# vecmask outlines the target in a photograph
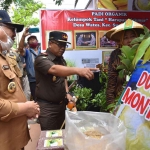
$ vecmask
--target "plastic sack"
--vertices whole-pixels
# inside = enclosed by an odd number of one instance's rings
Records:
[[[84,111],[80,111],[76,112],[66,111],[65,129],[64,142],[64,143],[69,150],[125,150],[126,148],[126,129],[122,121],[121,121],[116,117],[113,115],[109,113],[96,112]],[[90,135],[89,137],[86,132],[92,133],[93,134],[94,133],[96,135]],[[98,133],[99,136],[97,136]]]

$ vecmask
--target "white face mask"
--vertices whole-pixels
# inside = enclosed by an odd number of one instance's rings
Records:
[[[7,37],[7,42],[4,42],[0,40],[1,48],[2,46],[2,51],[5,50],[11,50],[9,49],[13,46],[14,42],[10,37],[11,36],[8,36],[6,32],[1,28],[3,27],[0,27],[3,31]]]

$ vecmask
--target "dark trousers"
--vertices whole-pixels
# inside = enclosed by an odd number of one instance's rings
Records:
[[[35,94],[36,82],[30,82],[30,87],[32,99],[35,100]]]
[[[63,102],[60,104],[54,104],[42,102],[41,101],[39,102],[38,103],[40,107],[40,115],[38,119],[39,123],[41,127],[41,130],[55,130],[60,129],[65,119],[65,114],[66,106],[65,102]]]

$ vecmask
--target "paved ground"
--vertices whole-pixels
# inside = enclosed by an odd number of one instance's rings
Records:
[[[30,140],[25,148],[25,150],[36,150],[37,143],[39,139],[40,133],[41,132],[40,125],[34,121],[33,120],[29,120],[28,123],[30,126],[30,131],[29,129],[30,133],[30,134],[32,141]]]

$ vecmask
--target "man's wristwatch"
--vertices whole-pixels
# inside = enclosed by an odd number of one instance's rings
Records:
[[[66,96],[68,94],[70,94],[70,92],[66,92]]]

